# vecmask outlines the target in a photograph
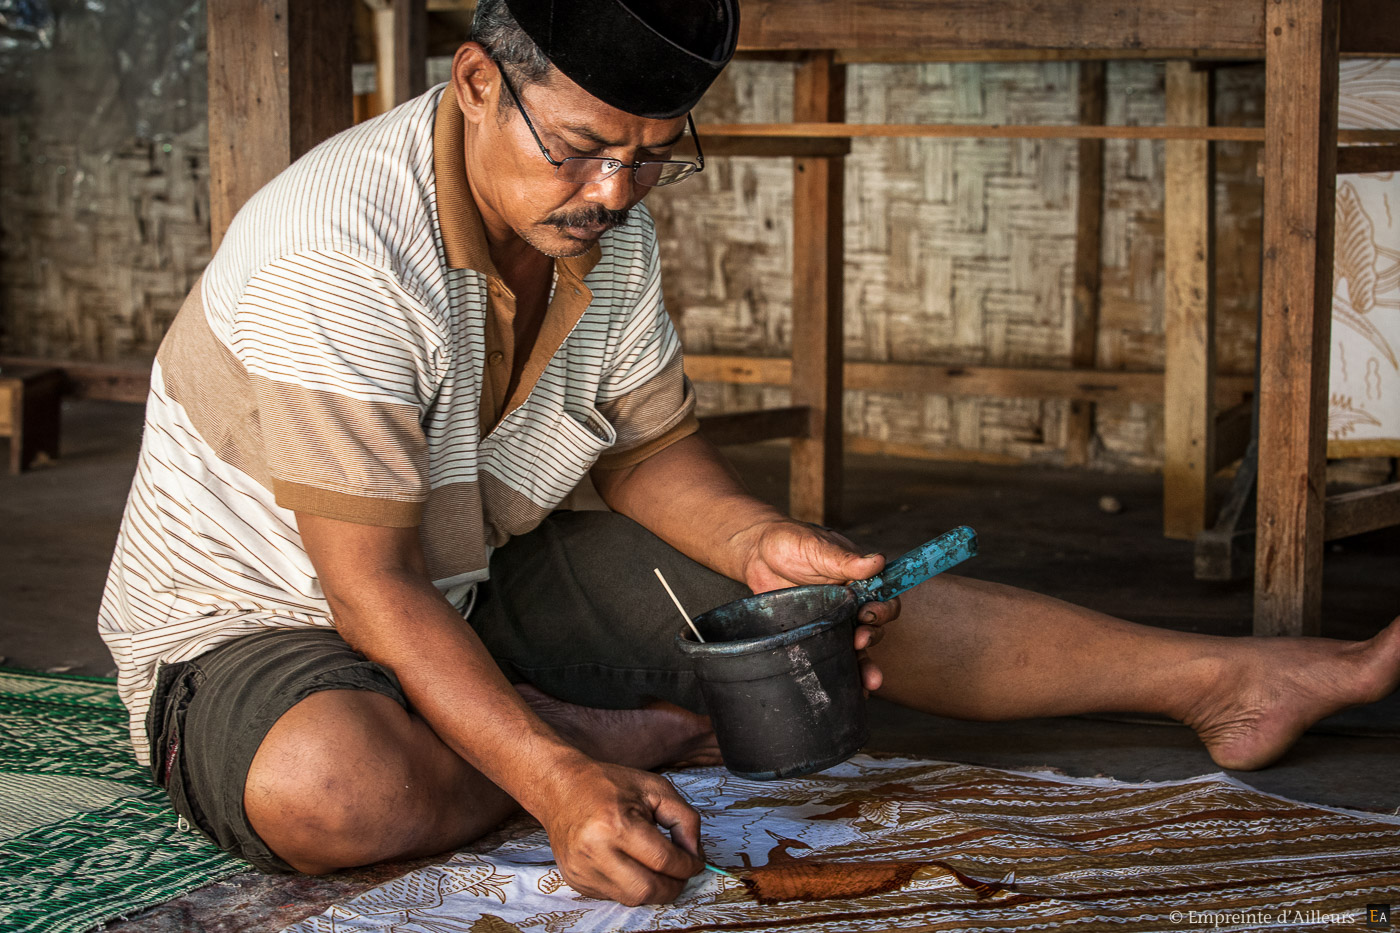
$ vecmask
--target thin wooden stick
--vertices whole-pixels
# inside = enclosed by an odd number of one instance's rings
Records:
[[[689,626],[696,636],[699,642],[704,643],[705,640],[684,608],[662,573],[659,568],[654,568],[654,572],[672,600],[678,610],[682,615]]]

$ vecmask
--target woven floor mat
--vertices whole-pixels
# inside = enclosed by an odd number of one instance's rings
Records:
[[[672,772],[667,776],[704,816],[704,848],[710,861],[741,876],[739,880],[703,873],[671,905],[631,908],[581,897],[564,883],[541,830],[482,855],[460,853],[444,864],[426,867],[286,929],[290,933],[370,931],[483,933],[666,930],[697,931],[1056,930],[1151,930],[1364,929],[1367,905],[1400,902],[1400,819],[1299,804],[1259,792],[1223,775],[1149,785],[1071,778],[940,762],[861,756],[819,775],[775,783],[747,781],[718,768]]]
[[[0,930],[56,933],[87,930],[108,920],[167,899],[249,867],[244,862],[225,855],[196,833],[180,830],[164,794],[134,761],[127,732],[127,714],[110,679],[36,674],[0,668]]]

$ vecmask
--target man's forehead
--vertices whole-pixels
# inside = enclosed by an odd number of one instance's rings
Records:
[[[614,108],[590,94],[555,68],[551,68],[548,76],[543,80],[518,90],[533,119],[544,124],[541,128],[604,148],[622,148],[631,147],[659,149],[671,147],[684,135],[686,123],[680,118],[660,120],[635,116]]]

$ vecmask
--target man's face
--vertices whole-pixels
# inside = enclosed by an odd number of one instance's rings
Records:
[[[480,95],[480,112],[467,112],[466,145],[469,178],[480,201],[487,228],[504,225],[544,255],[559,258],[585,253],[608,229],[626,222],[627,212],[651,190],[635,183],[631,162],[669,159],[685,127],[685,118],[657,120],[634,116],[602,103],[556,70],[547,82],[523,86],[512,82],[539,138],[538,144],[494,64],[479,60],[470,78]],[[556,169],[540,150],[541,143],[555,162],[578,157],[618,159],[626,166],[603,180],[581,184],[556,178]],[[462,54],[459,50],[453,78],[460,72]]]

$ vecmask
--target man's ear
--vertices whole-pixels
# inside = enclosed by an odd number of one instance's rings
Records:
[[[499,103],[499,96],[502,91],[499,69],[479,43],[467,42],[460,46],[453,58],[451,77],[452,90],[466,121],[480,124],[486,115],[495,111]]]

